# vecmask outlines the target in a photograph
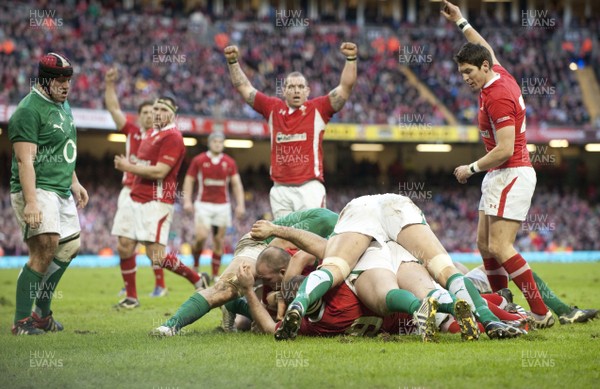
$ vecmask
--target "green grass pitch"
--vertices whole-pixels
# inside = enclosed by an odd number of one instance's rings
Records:
[[[33,337],[16,337],[9,334],[14,312],[14,298],[17,269],[0,271],[0,388],[362,388],[456,388],[471,387],[494,388],[597,388],[600,376],[600,321],[563,327],[557,323],[552,329],[533,332],[519,340],[491,341],[483,334],[479,342],[463,343],[458,335],[443,335],[438,344],[422,344],[417,336],[382,338],[299,338],[292,342],[275,342],[271,336],[246,333],[224,334],[215,330],[220,321],[220,310],[215,310],[189,327],[185,336],[162,339],[150,338],[147,333],[171,315],[193,292],[187,281],[169,273],[166,277],[170,292],[168,296],[156,299],[146,297],[154,285],[150,267],[139,268],[137,283],[142,306],[132,311],[117,311],[112,308],[122,284],[118,269],[70,268],[58,286],[53,308],[56,317],[65,325],[65,331]],[[600,308],[600,263],[536,264],[532,266],[564,301],[585,308]],[[524,304],[523,298],[519,296],[516,302]]]

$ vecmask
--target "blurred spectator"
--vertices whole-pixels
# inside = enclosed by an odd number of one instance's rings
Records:
[[[339,82],[339,71],[344,64],[337,47],[344,40],[360,43],[359,81],[350,100],[333,121],[339,122],[408,125],[435,125],[447,123],[440,110],[424,99],[399,69],[401,61],[407,65],[456,116],[460,122],[474,124],[477,96],[467,88],[451,59],[464,42],[464,37],[453,27],[441,22],[438,27],[415,28],[406,23],[397,28],[378,24],[378,34],[366,34],[353,24],[316,22],[303,30],[276,27],[269,17],[259,21],[250,9],[240,10],[228,4],[221,19],[198,7],[184,11],[182,3],[172,2],[160,9],[126,10],[117,2],[78,2],[77,8],[64,4],[53,4],[51,10],[41,2],[4,2],[0,7],[0,102],[18,102],[29,90],[36,71],[35,58],[48,51],[62,52],[78,64],[73,81],[75,85],[70,99],[72,106],[103,109],[102,95],[98,93],[105,69],[116,63],[123,75],[117,88],[123,109],[134,111],[140,101],[156,95],[159,90],[173,92],[178,100],[181,112],[221,118],[241,118],[258,119],[257,114],[247,107],[227,81],[222,47],[229,43],[243,46],[244,67],[255,88],[276,95],[278,83],[291,71],[300,69],[311,82],[312,96],[326,93]],[[526,29],[521,26],[486,28],[499,25],[483,15],[470,19],[496,50],[497,56],[521,85],[528,110],[528,124],[543,125],[586,124],[590,119],[573,72],[567,68],[572,56],[562,46],[565,30]],[[590,62],[598,64],[597,51],[585,54]],[[36,16],[48,12],[52,28]],[[588,21],[589,30],[597,35],[598,23]],[[438,20],[432,14],[425,25],[436,26]],[[421,58],[412,61],[406,52]]]

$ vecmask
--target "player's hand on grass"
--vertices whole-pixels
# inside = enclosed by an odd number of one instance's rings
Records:
[[[233,45],[234,46],[228,46],[224,49],[224,53],[225,57],[228,62],[235,61],[237,61],[239,56],[239,50],[237,46]]]
[[[442,8],[440,12],[446,19],[452,22],[455,22],[459,20],[463,17],[459,8],[459,7],[445,0],[442,3]]]
[[[35,229],[39,228],[43,220],[43,213],[38,207],[37,203],[27,203],[24,208],[24,218],[26,223],[31,229]]]
[[[344,56],[352,58],[357,56],[357,50],[358,52],[357,46],[355,43],[349,42],[343,42],[340,47],[340,50]]]
[[[86,206],[89,200],[89,197],[86,189],[79,183],[73,183],[71,187],[71,190],[75,199],[78,208],[82,209]]]
[[[253,288],[255,282],[252,267],[248,262],[242,262],[238,269],[237,274],[238,285],[244,290],[248,290]]]
[[[105,77],[105,82],[110,83],[114,83],[118,78],[118,72],[116,68],[117,67],[112,67],[106,72]]]
[[[472,175],[472,174],[469,169],[469,165],[461,165],[454,170],[454,174],[457,179],[459,183],[463,184],[467,183],[468,178]]]
[[[115,169],[119,170],[124,172],[127,171],[128,166],[131,165],[131,164],[127,158],[123,155],[116,155],[114,159],[114,163]]]
[[[273,233],[276,227],[274,224],[269,221],[265,220],[260,220],[255,222],[251,229],[251,237],[256,240],[263,240],[273,235]]]

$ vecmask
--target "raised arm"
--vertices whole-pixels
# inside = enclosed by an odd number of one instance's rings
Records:
[[[239,51],[237,46],[229,46],[224,49],[224,53],[227,61],[231,80],[233,85],[241,95],[247,104],[253,107],[255,98],[257,91],[251,84],[247,77],[242,70],[240,64],[238,63]]]
[[[346,61],[341,76],[339,85],[330,92],[329,95],[330,102],[335,112],[337,112],[341,110],[348,99],[350,95],[357,78],[357,45],[350,42],[344,42],[339,49],[346,58]]]
[[[113,67],[106,72],[105,79],[106,88],[105,91],[105,104],[107,109],[111,115],[119,131],[125,126],[126,122],[126,118],[124,114],[121,110],[116,92],[116,88],[115,83],[118,78],[118,74],[117,69]]]
[[[500,65],[496,57],[492,48],[488,43],[468,22],[462,15],[459,7],[445,0],[443,0],[441,14],[448,20],[457,24],[457,25],[463,32],[468,42],[482,45],[490,51],[493,63],[492,66],[495,64]]]

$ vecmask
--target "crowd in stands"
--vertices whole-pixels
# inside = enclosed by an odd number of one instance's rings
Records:
[[[363,168],[361,175],[336,173],[326,174],[328,190],[327,205],[329,209],[338,212],[353,198],[363,195],[381,193],[399,193],[410,197],[423,210],[430,225],[448,251],[476,252],[477,205],[479,201],[482,175],[474,176],[468,185],[458,185],[450,171],[436,171],[428,170],[421,174],[395,169],[394,165],[379,175],[377,165],[363,161],[353,166],[356,172]],[[564,172],[557,170],[545,173],[544,169],[538,168],[538,185],[527,220],[523,224],[516,243],[519,251],[600,250],[600,195],[595,185],[588,185],[585,180],[569,182]],[[116,238],[110,235],[120,189],[120,174],[112,168],[112,161],[109,156],[99,161],[82,154],[78,162],[78,176],[90,194],[90,201],[87,207],[79,212],[82,231],[82,254],[116,253]],[[268,191],[271,184],[264,169],[248,170],[240,172],[246,189],[247,217],[242,221],[235,221],[226,238],[226,252],[231,253],[238,239],[251,228],[254,221],[264,218],[271,218]],[[7,255],[26,255],[27,250],[10,204],[7,169],[8,161],[6,155],[0,155],[0,160],[5,162],[0,187],[0,251]],[[169,246],[171,250],[181,250],[182,244],[193,242],[193,216],[184,212],[181,205],[182,199],[179,195],[175,210],[176,216],[172,225]],[[371,175],[376,175],[374,180],[359,179]]]
[[[72,106],[103,109],[103,75],[109,66],[118,65],[122,74],[118,87],[122,107],[133,112],[139,102],[163,92],[174,93],[182,112],[217,118],[258,118],[257,114],[244,104],[230,83],[222,52],[224,45],[237,44],[241,49],[243,67],[254,87],[272,95],[281,94],[284,76],[292,70],[301,70],[309,81],[312,97],[325,94],[338,84],[344,60],[339,51],[340,41],[349,40],[359,43],[359,78],[351,99],[334,120],[341,122],[416,125],[448,124],[440,109],[424,99],[399,69],[399,63],[404,62],[462,123],[473,123],[477,110],[476,96],[463,82],[452,57],[464,42],[464,37],[451,25],[431,16],[426,24],[413,25],[404,22],[397,26],[383,23],[368,31],[350,23],[327,24],[325,20],[309,20],[306,28],[278,28],[270,16],[259,20],[250,13],[227,8],[219,19],[204,9],[164,8],[159,12],[125,10],[116,2],[78,2],[46,5],[42,2],[29,1],[20,3],[2,3],[0,10],[0,103],[16,103],[29,92],[32,77],[36,76],[36,59],[49,50],[65,53],[75,63],[76,69],[70,101]],[[528,110],[528,124],[545,125],[586,124],[589,120],[574,74],[568,68],[573,53],[563,49],[565,34],[558,17],[555,29],[548,29],[503,25],[482,15],[471,17],[471,23],[478,28],[496,50],[496,55],[523,88]],[[39,12],[49,10],[50,27],[38,25]],[[586,22],[583,26],[597,32],[598,22]],[[409,53],[422,56],[417,61]],[[597,53],[589,58],[597,60]]]

